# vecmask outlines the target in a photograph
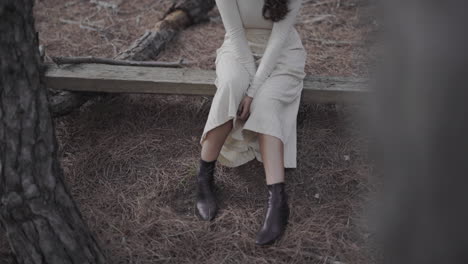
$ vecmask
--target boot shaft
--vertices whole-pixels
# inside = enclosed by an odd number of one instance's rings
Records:
[[[197,181],[200,182],[213,182],[215,166],[216,164],[216,160],[209,162],[205,161],[202,159],[199,160],[199,165],[197,177]]]
[[[268,199],[268,203],[270,206],[279,207],[287,206],[288,198],[285,187],[285,182],[280,182],[282,183],[271,184],[273,185],[267,185],[268,192],[269,196]]]
[[[196,205],[198,212],[202,219],[207,220],[212,220],[216,214],[217,210],[216,198],[214,191],[214,172],[216,160],[211,162],[207,162],[201,159],[197,177],[197,200]]]

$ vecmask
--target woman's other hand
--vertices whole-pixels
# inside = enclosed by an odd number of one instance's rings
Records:
[[[237,114],[239,119],[246,121],[248,118],[250,114],[250,106],[253,99],[253,98],[249,96],[245,96],[241,102],[239,106]]]

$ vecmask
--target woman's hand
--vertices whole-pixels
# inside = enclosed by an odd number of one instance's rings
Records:
[[[240,119],[244,121],[247,120],[250,114],[250,106],[253,99],[253,98],[249,96],[245,96],[241,102],[239,106],[237,114],[239,118]]]

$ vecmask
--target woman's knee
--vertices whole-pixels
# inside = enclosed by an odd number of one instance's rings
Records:
[[[226,76],[218,80],[218,88],[230,93],[241,94],[248,88],[248,80],[246,81],[244,77],[240,74],[232,74],[234,75]]]

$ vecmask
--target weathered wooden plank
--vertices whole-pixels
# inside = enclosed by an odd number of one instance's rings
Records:
[[[129,93],[147,93],[193,95],[214,95],[216,89],[214,82],[216,76],[214,71],[184,68],[180,69],[155,67],[120,66],[95,64],[63,65],[62,66],[50,65],[46,73],[46,83],[49,88],[79,91]],[[354,102],[363,100],[368,94],[366,79],[351,78],[307,76],[304,81],[303,101],[323,103],[330,103],[348,101]]]

